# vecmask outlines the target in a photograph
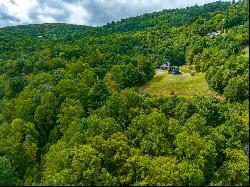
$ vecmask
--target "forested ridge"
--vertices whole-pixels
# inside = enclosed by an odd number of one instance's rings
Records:
[[[238,2],[216,2],[205,5],[150,13],[110,23],[101,27],[93,27],[58,23],[54,24],[26,25],[0,28],[0,185],[78,185],[82,186],[97,185],[146,185],[157,186],[161,185],[176,186],[208,185],[215,186],[249,186],[249,22],[249,0],[242,0]],[[169,59],[173,65],[187,65],[198,72],[206,72],[206,80],[211,88],[223,96],[224,100],[198,95],[188,98],[173,95],[168,97],[142,93],[138,89],[154,77],[156,67]],[[210,33],[217,33],[214,37]]]

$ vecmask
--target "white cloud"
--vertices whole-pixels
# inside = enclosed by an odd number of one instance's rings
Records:
[[[71,4],[67,3],[66,8],[70,13],[70,15],[66,20],[67,23],[78,24],[80,24],[87,25],[90,18],[90,16],[88,12],[82,7],[78,4]]]
[[[12,0],[14,1],[6,0],[0,0],[0,5],[1,9],[7,13],[12,16],[15,16],[18,20],[19,18],[21,24],[26,22],[30,22],[33,21],[29,18],[28,14],[30,10],[35,8],[38,4],[39,3],[35,0]]]

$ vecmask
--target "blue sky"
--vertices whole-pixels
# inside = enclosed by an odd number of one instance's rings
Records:
[[[127,18],[133,16],[140,15],[144,13],[149,12],[159,11],[163,9],[183,8],[184,7],[191,6],[196,4],[201,5],[207,3],[217,1],[215,0],[0,0],[0,27],[15,25],[27,24],[50,23],[69,23],[73,24],[97,26],[106,24],[106,23],[119,20],[123,18]]]

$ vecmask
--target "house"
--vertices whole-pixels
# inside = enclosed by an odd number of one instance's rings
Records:
[[[181,74],[180,69],[179,71],[179,66],[170,66],[169,71],[168,69],[169,74]]]
[[[170,62],[168,61],[165,63],[164,63],[160,66],[159,67],[160,70],[166,70],[170,73],[168,74],[180,74],[181,73],[179,69],[179,66],[171,66]]]
[[[170,66],[171,66],[169,61],[167,61],[167,62],[163,64],[160,66],[159,65],[159,69],[164,70],[168,70]]]
[[[210,32],[212,33],[208,33],[207,36],[211,37],[216,36],[220,34],[219,32]]]

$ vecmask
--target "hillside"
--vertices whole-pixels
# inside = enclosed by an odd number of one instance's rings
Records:
[[[164,10],[110,23],[101,27],[94,27],[63,24],[39,24],[8,27],[0,29],[0,186],[14,185],[27,186],[137,186],[249,186],[249,26],[249,0],[243,0],[238,2],[217,2],[180,9]],[[168,60],[172,65],[181,66],[184,73],[180,75],[170,75],[165,72],[156,71],[157,67]],[[189,67],[193,67],[197,74],[191,77]]]
[[[60,42],[58,41],[65,42],[69,42],[72,40],[81,38],[84,36],[96,35],[97,34],[97,30],[95,27],[78,25],[69,24],[61,23],[47,23],[43,24],[36,24],[28,25],[12,26],[3,28],[2,30],[17,34],[22,34],[28,36],[30,36],[44,40],[50,40]]]
[[[163,10],[159,12],[149,13],[139,16],[126,19],[122,19],[121,21],[109,23],[101,28],[105,32],[111,33],[116,32],[124,32],[139,31],[154,27],[158,27],[158,28],[162,25],[166,25],[170,27],[177,27],[185,25],[185,26],[189,25],[193,23],[199,19],[207,19],[211,18],[214,13],[219,12],[224,12],[224,14],[230,5],[230,2],[219,2],[219,1],[212,4],[206,4],[202,6],[197,6],[178,9]]]

